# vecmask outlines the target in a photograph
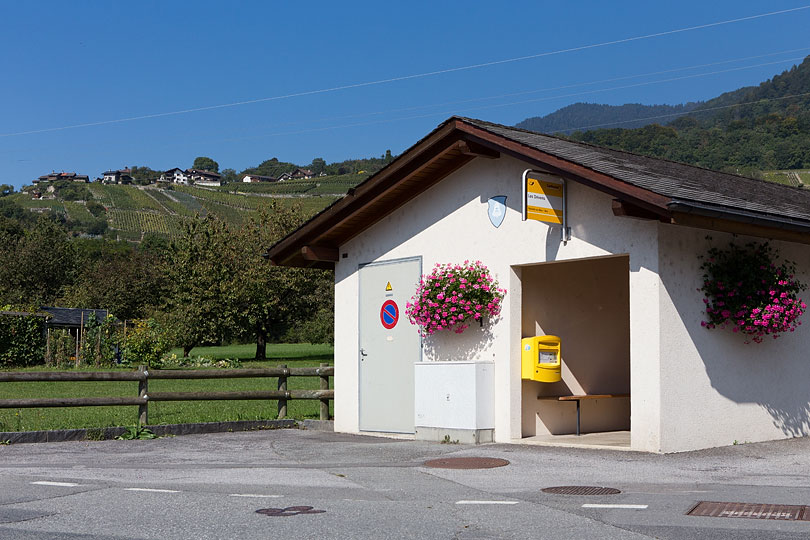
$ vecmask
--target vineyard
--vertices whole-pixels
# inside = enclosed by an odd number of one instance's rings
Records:
[[[87,223],[95,220],[94,216],[87,210],[86,205],[78,202],[65,201],[64,206],[67,212],[67,218],[73,221],[81,223]]]
[[[774,170],[772,171],[763,171],[763,177],[767,180],[795,187],[801,187],[810,185],[810,171],[804,170]]]
[[[104,185],[100,183],[86,184],[92,199],[107,210],[97,218],[89,212],[86,201],[63,201],[59,199],[33,199],[29,193],[17,193],[10,196],[18,205],[34,212],[48,212],[65,216],[69,229],[76,234],[82,234],[106,217],[108,228],[104,236],[121,241],[140,242],[146,232],[171,237],[181,234],[184,221],[199,216],[212,215],[239,227],[255,212],[270,208],[274,205],[297,208],[308,218],[336,201],[335,193],[343,193],[366,176],[354,174],[312,180],[298,180],[275,184],[235,184],[213,189],[181,185],[170,185],[167,190],[157,186],[143,188],[132,185]]]
[[[160,211],[164,210],[153,198],[146,194],[136,187],[132,186],[116,185],[103,186],[105,192],[109,195],[113,207],[122,210],[140,210],[144,209]]]
[[[202,201],[209,201],[229,206],[240,208],[247,210],[257,210],[268,205],[271,199],[267,197],[262,197],[245,195],[241,195],[218,191],[196,188],[188,186],[178,186],[177,190],[190,195]]]
[[[214,201],[206,199],[199,200],[207,212],[231,224],[240,225],[245,221],[246,212],[230,206],[218,203]]]
[[[91,183],[87,185],[87,186],[94,198],[98,202],[106,207],[112,206],[112,201],[108,193],[105,189],[105,185],[98,183]]]
[[[197,210],[192,210],[186,205],[169,196],[166,191],[158,189],[149,189],[144,191],[155,199],[168,213],[188,217],[194,217],[199,211],[199,205],[197,205]]]
[[[234,183],[218,188],[219,191],[234,193],[251,193],[275,195],[312,195],[319,194],[342,195],[346,193],[348,189],[357,185],[371,175],[364,173],[362,174],[351,174],[322,177],[314,179],[298,180],[270,183]]]
[[[234,183],[221,186],[218,190],[226,192],[230,192],[266,194],[288,194],[303,193],[316,186],[312,180],[300,181],[292,181],[273,183]]]
[[[188,215],[191,217],[200,214],[205,214],[205,211],[199,201],[194,197],[187,193],[179,191],[165,191],[164,194],[174,202],[179,205],[177,213],[183,215]],[[183,207],[181,212],[179,207]]]
[[[181,232],[182,218],[161,214],[131,210],[124,210],[112,209],[108,211],[109,224],[111,228],[131,232],[156,233],[168,236],[176,236]]]

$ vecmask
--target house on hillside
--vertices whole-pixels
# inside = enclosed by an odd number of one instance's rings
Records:
[[[42,182],[67,181],[71,181],[89,183],[89,176],[85,175],[80,175],[74,172],[67,173],[63,172],[58,173],[54,172],[39,177],[33,181],[33,185]]]
[[[185,170],[178,168],[174,168],[163,172],[158,180],[160,182],[166,182],[180,184],[189,184],[189,176]]]
[[[213,187],[222,185],[221,179],[221,175],[215,172],[205,170],[191,169],[187,169],[186,173],[193,184],[203,186]]]
[[[290,174],[291,178],[296,179],[311,179],[314,175],[313,171],[306,169],[297,168]]]
[[[110,170],[103,172],[102,181],[105,184],[131,184],[133,181],[130,168],[126,167],[125,169],[117,170]]]
[[[288,172],[285,172],[280,175],[279,174],[278,181],[280,182],[289,180],[292,178],[292,174]]]
[[[571,141],[473,119],[453,116],[342,198],[268,249],[266,255],[274,265],[335,269],[335,432],[403,435],[424,439],[573,445],[655,452],[671,452],[810,435],[810,323],[763,343],[747,343],[743,332],[705,328],[703,263],[711,249],[765,242],[779,251],[780,260],[796,261],[798,281],[810,284],[810,191]],[[461,334],[442,330],[422,338],[405,313],[423,276],[440,263],[461,264],[480,260],[506,290],[499,315],[472,324]],[[539,369],[557,369],[552,378],[537,377]],[[538,336],[546,349],[531,343]]]
[[[248,174],[243,177],[242,180],[243,183],[259,183],[263,182],[268,183],[276,182],[280,179],[269,176],[265,176],[252,174]]]

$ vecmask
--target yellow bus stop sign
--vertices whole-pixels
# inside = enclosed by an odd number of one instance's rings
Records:
[[[564,221],[565,204],[564,197],[565,193],[564,180],[533,171],[526,171],[524,175],[523,188],[524,201],[523,208],[523,220],[536,220],[554,224],[563,225]]]

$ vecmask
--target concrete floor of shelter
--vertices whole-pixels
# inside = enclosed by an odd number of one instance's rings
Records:
[[[548,434],[537,435],[513,440],[514,443],[544,446],[553,446],[598,449],[623,450],[630,450],[631,439],[630,438],[630,430],[626,431],[598,432],[592,433],[584,433],[579,436],[575,434],[554,435]]]

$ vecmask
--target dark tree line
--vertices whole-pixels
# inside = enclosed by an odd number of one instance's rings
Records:
[[[810,168],[810,57],[801,64],[755,87],[747,87],[721,95],[694,108],[690,113],[662,126],[655,124],[636,129],[603,129],[572,133],[569,138],[579,141],[692,164],[716,170],[745,173],[761,170]]]
[[[72,238],[64,224],[48,215],[38,216],[16,212],[0,204],[0,306],[23,310],[35,310],[44,305],[107,309],[120,320],[155,318],[187,355],[197,345],[254,341],[257,345],[257,358],[264,359],[266,343],[285,340],[332,341],[332,272],[270,266],[261,256],[264,250],[303,221],[299,211],[278,205],[253,215],[239,227],[231,226],[213,217],[189,220],[182,235],[170,241],[163,236],[147,235],[139,245],[100,239]]]

